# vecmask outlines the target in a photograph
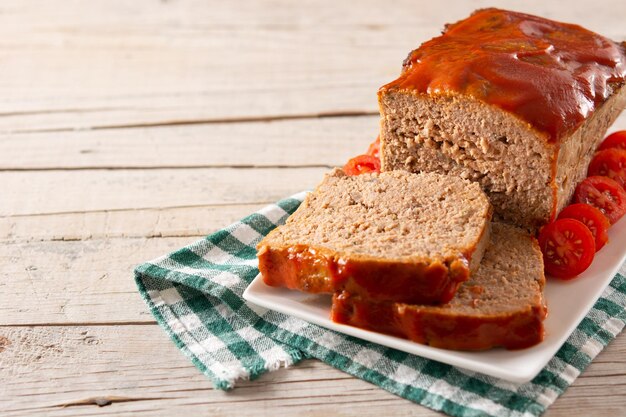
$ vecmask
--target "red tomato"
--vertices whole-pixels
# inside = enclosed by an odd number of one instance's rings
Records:
[[[622,188],[626,188],[626,149],[611,148],[597,152],[590,164],[588,168],[588,175],[590,176],[599,175],[608,177],[618,182]]]
[[[607,177],[599,176],[591,176],[582,181],[576,188],[573,201],[576,203],[583,203],[591,205],[599,209],[607,218],[611,224],[615,224],[626,212],[626,191],[615,181]]]
[[[360,155],[349,160],[343,168],[343,169],[346,174],[351,176],[374,172],[380,172],[380,160],[374,156],[368,155]]]
[[[558,219],[567,218],[571,218],[579,221],[585,225],[591,232],[594,237],[596,251],[600,250],[608,241],[608,236],[607,232],[610,226],[610,223],[607,218],[603,215],[601,211],[594,207],[587,204],[578,203],[565,207],[558,216]]]
[[[366,154],[379,158],[380,148],[380,136],[378,136],[375,141],[370,144],[366,153]]]
[[[543,256],[545,272],[554,277],[568,280],[573,278],[587,269],[592,262],[595,254],[595,247],[593,235],[587,227],[582,223],[574,219],[567,218],[557,220],[545,226],[541,231],[539,235],[538,240]]]
[[[626,130],[624,131],[618,131],[613,133],[605,138],[598,148],[598,150],[602,150],[612,148],[617,148],[626,149]]]

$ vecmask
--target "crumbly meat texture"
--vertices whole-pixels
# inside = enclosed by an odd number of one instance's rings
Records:
[[[459,22],[447,26],[443,35],[426,42],[410,54],[399,77],[379,90],[381,121],[381,154],[382,170],[449,173],[478,182],[489,196],[498,218],[529,229],[535,229],[551,220],[568,202],[578,182],[583,179],[594,150],[626,104],[626,43],[619,44],[578,26],[518,13],[495,9],[484,9]]]
[[[535,240],[526,232],[510,225],[494,223],[492,227],[491,242],[486,251],[480,266],[468,281],[462,284],[453,299],[447,304],[439,306],[412,305],[401,303],[382,303],[365,299],[347,292],[334,294],[332,316],[334,321],[408,338],[417,342],[448,349],[473,350],[482,350],[500,346],[512,349],[528,347],[543,340],[543,322],[547,311],[543,294],[545,280],[541,253]]]
[[[465,283],[460,287],[455,296],[446,307],[438,308],[431,308],[433,312],[453,310],[454,314],[479,317],[513,314],[525,310],[530,306],[536,307],[543,306],[543,297],[542,293],[545,283],[542,255],[536,241],[528,233],[506,224],[494,223],[492,236],[490,244],[476,273]]]
[[[347,176],[339,168],[325,178],[318,188],[306,198],[302,205],[285,223],[263,241],[267,244],[295,245],[304,244],[314,247],[324,247],[337,252],[386,259],[442,259],[453,258],[475,246],[488,222],[489,206],[488,200],[477,184],[457,178],[431,173],[419,175],[411,174],[403,171],[353,176]]]
[[[385,91],[380,94],[381,126],[381,158],[382,170],[406,170],[412,172],[434,172],[453,175],[478,182],[489,197],[498,218],[525,228],[533,230],[546,223],[568,203],[576,186],[586,175],[586,169],[598,144],[626,104],[626,87],[620,87],[581,127],[558,143],[551,143],[514,115],[470,97],[458,96],[432,96],[406,91]]]
[[[369,297],[398,300],[422,300],[426,302],[444,302],[451,298],[458,284],[468,278],[470,271],[478,266],[488,239],[492,209],[488,199],[477,184],[459,178],[436,174],[414,174],[404,171],[346,176],[341,170],[337,169],[330,173],[289,219],[263,239],[258,246],[259,267],[267,284],[312,292],[333,292],[347,288]]]

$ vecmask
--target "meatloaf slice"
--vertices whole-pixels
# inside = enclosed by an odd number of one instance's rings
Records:
[[[454,294],[459,284],[468,279],[471,270],[475,270],[481,260],[488,239],[492,209],[486,196],[477,184],[459,178],[437,174],[414,174],[404,171],[346,176],[340,169],[334,169],[305,200],[287,222],[267,235],[258,245],[259,268],[266,284],[315,293],[332,293],[343,290],[369,298],[381,300],[427,303],[447,302]]]
[[[400,77],[378,90],[381,119],[381,169],[447,173],[479,182],[494,206],[496,217],[529,229],[534,229],[551,220],[568,202],[577,184],[585,177],[586,169],[596,147],[626,104],[626,47],[580,27],[524,14],[495,9],[484,9],[476,12],[467,19],[447,26],[443,35],[426,42],[407,57]]]
[[[544,279],[542,256],[536,241],[526,231],[501,223],[494,223],[492,227],[491,242],[487,248],[479,268],[468,281],[460,286],[455,296],[449,303],[439,306],[413,305],[404,303],[378,302],[372,301],[346,291],[334,295],[331,316],[334,321],[410,339],[416,342],[447,349],[462,350],[482,350],[500,346],[509,349],[525,348],[538,343],[544,338],[543,323],[547,311],[543,295]]]

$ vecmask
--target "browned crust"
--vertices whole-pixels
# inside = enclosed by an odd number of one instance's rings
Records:
[[[333,293],[338,291],[347,290],[369,299],[425,304],[445,303],[451,299],[459,285],[470,277],[470,261],[461,255],[456,259],[440,260],[419,259],[405,260],[382,259],[359,255],[341,254],[323,247],[312,247],[304,245],[275,247],[261,243],[258,248],[259,269],[267,285],[281,287],[313,293]],[[488,239],[488,233],[484,238]]]
[[[513,239],[524,239],[516,249],[509,248],[500,269],[494,271],[489,265],[485,271],[477,271],[470,282],[461,285],[465,296],[458,296],[448,304],[437,306],[387,302],[366,299],[348,291],[336,293],[333,298],[331,317],[333,321],[404,338],[420,343],[446,349],[463,350],[484,350],[496,347],[511,349],[525,348],[541,342],[544,336],[543,322],[547,314],[547,308],[544,296],[545,277],[541,263],[542,256],[538,243],[533,237],[510,226],[494,224],[494,244],[488,249],[492,255],[502,253],[499,243]],[[526,274],[529,293],[524,298],[525,302],[511,306],[509,298],[513,296],[506,285],[516,286],[518,281],[508,281],[513,277],[520,277],[519,273]],[[522,271],[510,276],[507,266],[511,253],[534,261],[534,271]],[[483,287],[486,282],[492,282],[493,274],[506,276],[508,284],[503,284],[501,295],[483,294]],[[493,257],[485,256],[493,262]],[[523,247],[526,252],[519,252]]]
[[[405,59],[399,77],[379,88],[379,95],[386,90],[402,91],[413,90],[421,94],[447,96],[456,95],[471,96],[486,104],[495,106],[545,133],[544,137],[550,142],[558,142],[576,130],[589,116],[584,109],[597,109],[607,101],[616,85],[626,82],[626,76],[622,68],[626,58],[625,43],[613,41],[580,26],[522,13],[494,8],[476,9],[470,16],[455,23],[445,25],[442,35],[424,42]],[[540,42],[538,36],[541,31],[531,35],[523,26],[534,25],[549,27]],[[523,55],[532,50],[547,59],[527,61]],[[574,77],[578,65],[589,65],[589,69]],[[498,67],[502,71],[481,73],[480,68]],[[594,84],[594,78],[607,81]],[[449,28],[455,28],[454,33],[449,35]],[[507,71],[515,75],[506,77]],[[536,112],[537,105],[542,107]],[[492,25],[496,20],[500,24]]]
[[[407,256],[387,256],[370,254],[367,250],[357,253],[308,242],[306,239],[292,238],[288,241],[281,239],[281,225],[269,234],[257,245],[259,268],[265,283],[270,286],[281,287],[313,293],[333,293],[338,291],[347,290],[370,299],[427,304],[445,303],[451,299],[460,284],[468,279],[471,271],[477,268],[490,238],[490,224],[493,208],[484,197],[484,205],[476,215],[480,217],[482,227],[470,244],[457,248],[448,255],[438,255],[428,256],[417,253]],[[288,221],[291,226],[306,227],[298,223],[297,213]],[[298,210],[306,208],[308,199]]]
[[[497,347],[503,347],[507,349],[518,349],[530,347],[542,341],[544,337],[544,328],[543,324],[547,311],[541,299],[535,304],[518,311],[478,316],[470,316],[448,312],[443,309],[433,309],[426,306],[417,306],[398,303],[374,303],[346,293],[341,293],[334,296],[331,317],[333,321],[409,339],[415,342],[445,349],[460,350],[485,350]]]
[[[613,93],[606,101],[597,107],[590,117],[573,132],[554,146],[554,150],[551,181],[550,186],[553,192],[554,198],[550,221],[568,204],[577,184],[587,176],[587,168],[597,148],[603,139],[608,129],[615,121],[626,105],[626,84],[616,84]],[[572,152],[571,161],[564,161],[563,155]],[[572,164],[570,169],[566,169],[569,164]],[[560,188],[564,190],[560,193]]]

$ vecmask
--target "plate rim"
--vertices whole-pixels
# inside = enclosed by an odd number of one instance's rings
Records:
[[[243,297],[246,301],[270,310],[279,312],[337,332],[419,356],[482,374],[517,383],[525,383],[530,381],[545,367],[588,314],[620,269],[626,259],[626,221],[616,223],[609,232],[610,241],[599,254],[600,260],[596,259],[590,268],[597,274],[603,274],[603,284],[595,286],[576,316],[559,330],[560,335],[546,344],[549,335],[539,344],[525,349],[515,350],[501,350],[511,355],[522,357],[535,354],[534,360],[526,363],[522,369],[514,368],[501,363],[497,364],[481,361],[479,357],[483,352],[492,352],[493,350],[475,352],[448,350],[417,343],[406,339],[331,321],[329,315],[321,316],[312,313],[305,308],[298,309],[290,307],[293,302],[303,307],[305,304],[287,296],[289,303],[278,303],[266,297],[263,290],[277,293],[271,297],[287,294],[314,296],[313,295],[285,289],[268,286],[264,283],[260,272],[245,289]],[[590,280],[595,277],[584,276],[589,270],[573,281],[559,281],[549,278],[544,293],[548,291],[548,284],[552,291],[557,291],[560,286],[574,285],[579,280]],[[541,350],[548,345],[547,352],[534,352],[537,348]],[[547,299],[549,316],[551,300]],[[588,281],[587,285],[593,285],[593,281]],[[610,266],[604,270],[602,266]],[[622,248],[619,252],[620,243]],[[470,359],[466,356],[475,357]]]

